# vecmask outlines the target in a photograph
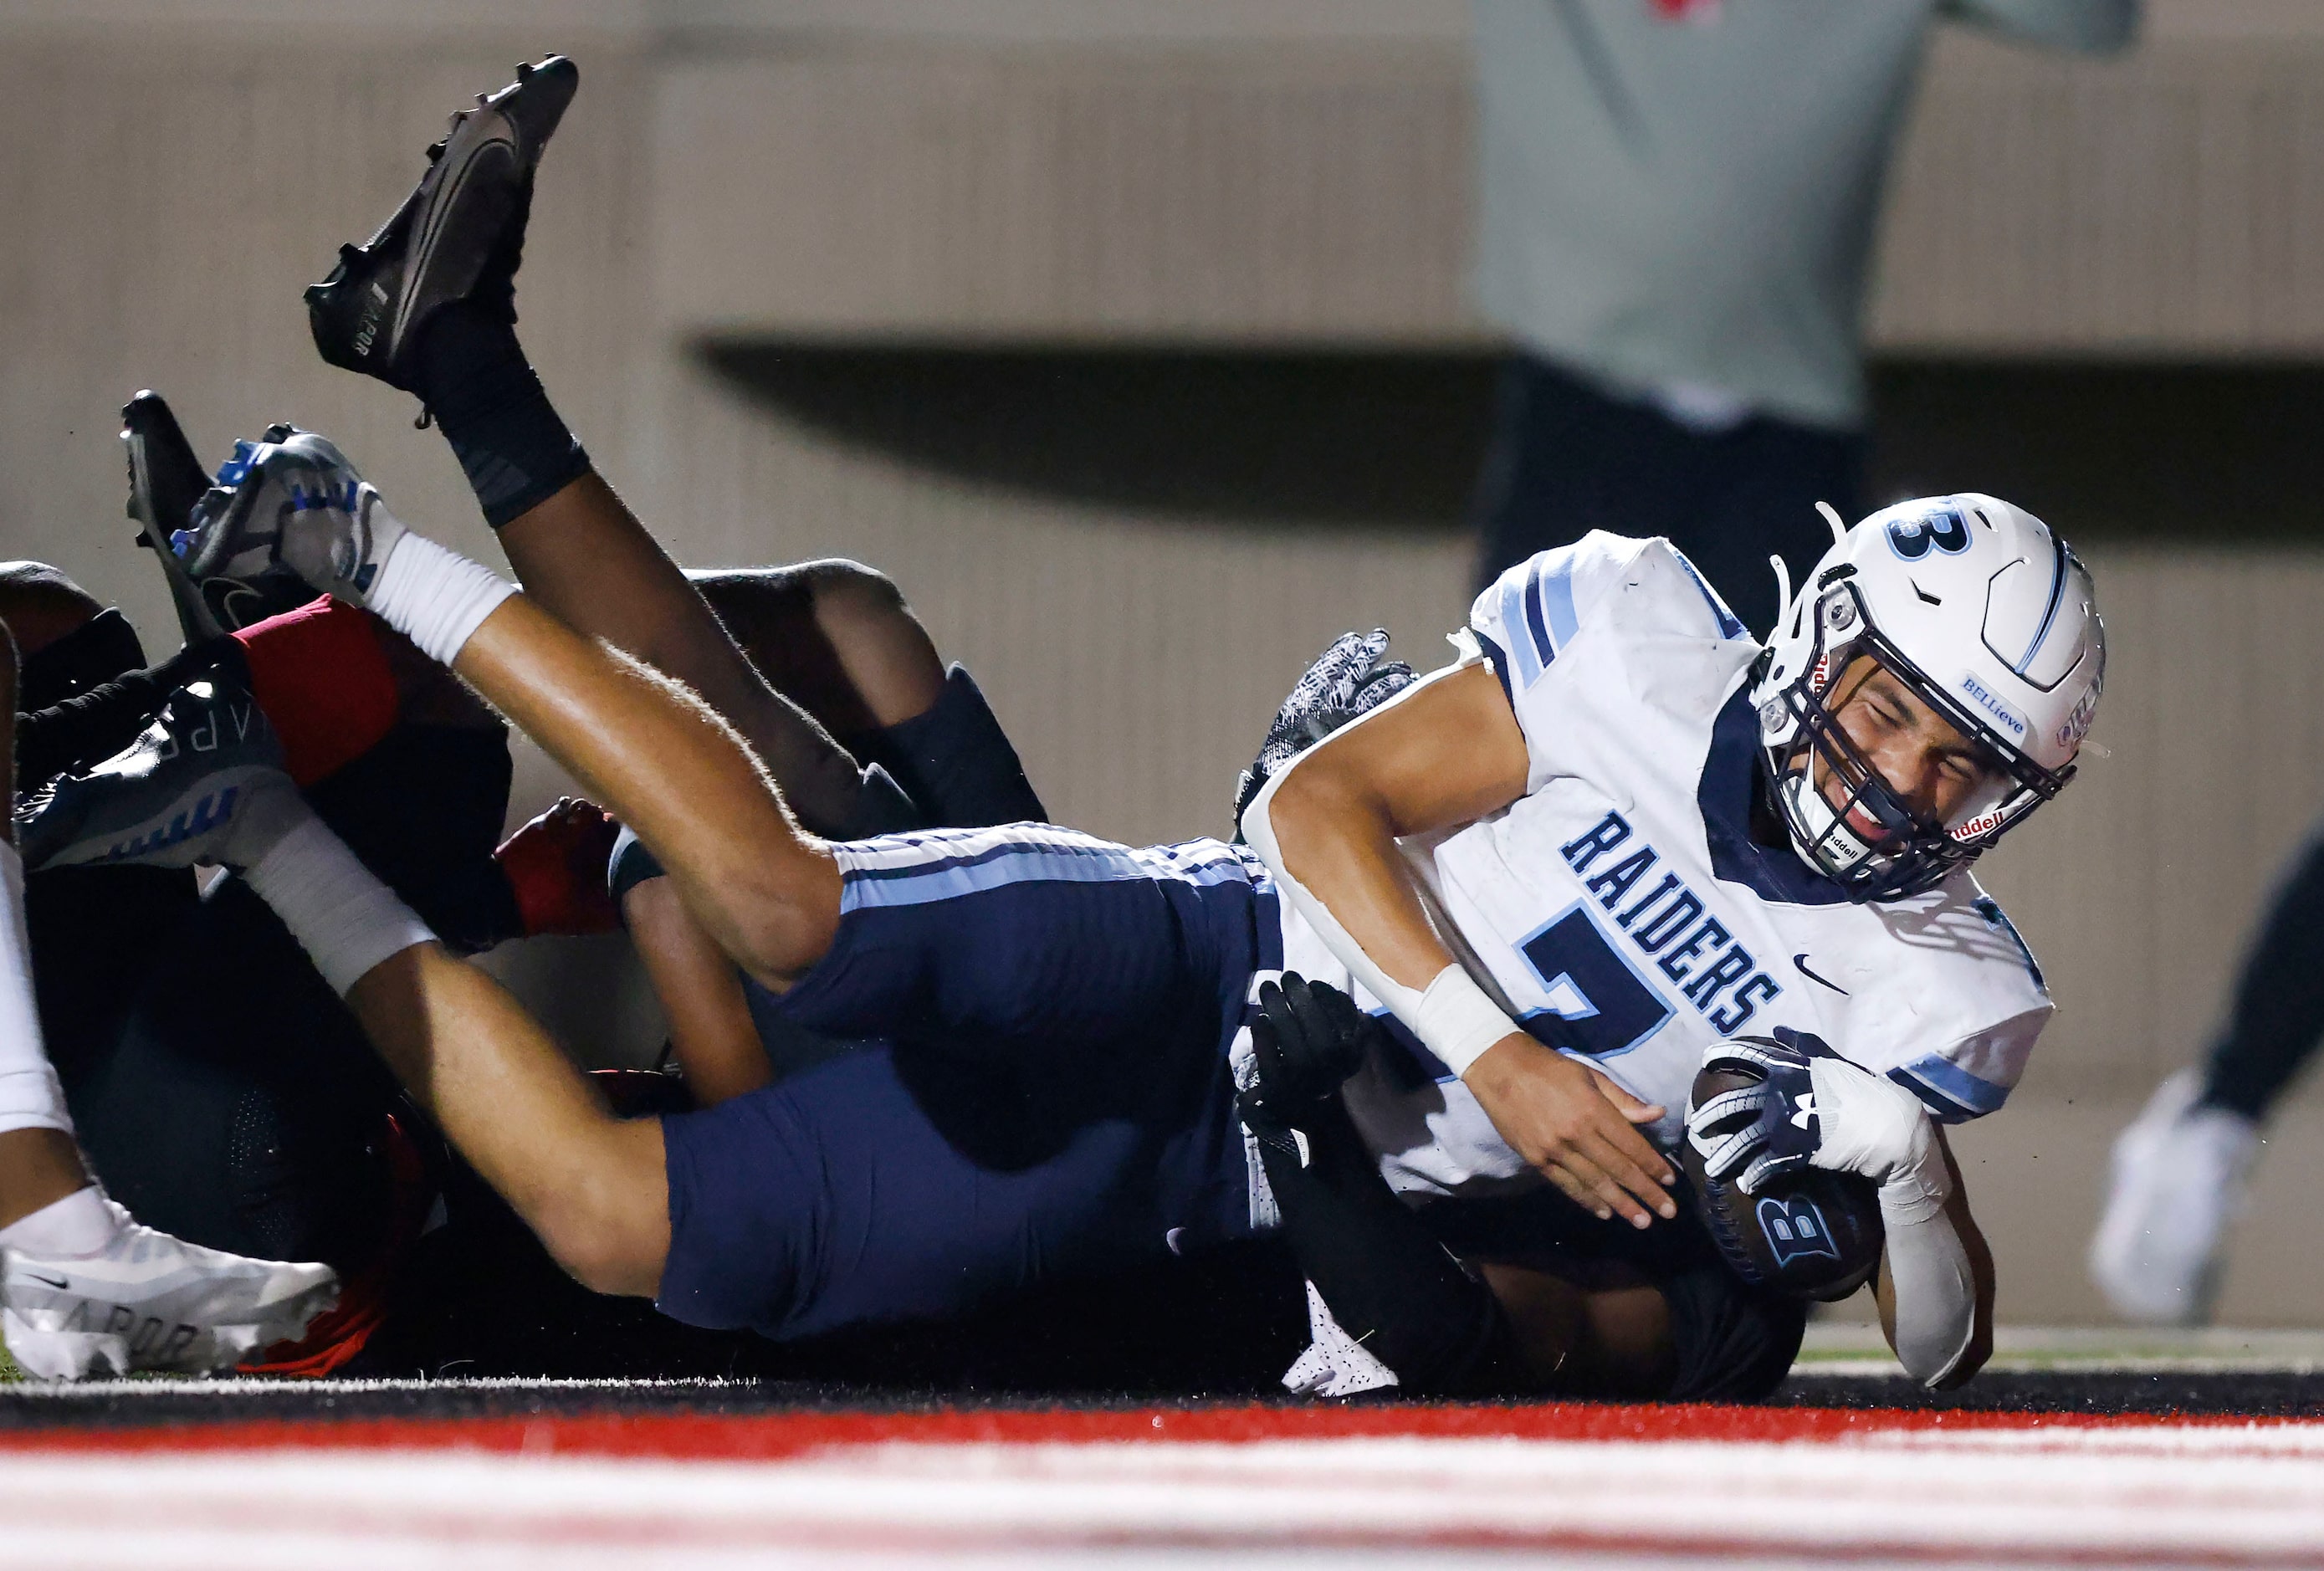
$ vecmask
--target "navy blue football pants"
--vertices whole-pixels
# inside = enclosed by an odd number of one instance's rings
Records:
[[[814,1031],[872,1043],[762,1090],[664,1122],[672,1239],[659,1305],[681,1322],[790,1339],[872,1322],[958,1316],[1046,1280],[1118,1270],[1250,1233],[1249,1177],[1227,1059],[1254,969],[1281,963],[1272,889],[1255,857],[1214,841],[1135,850],[1044,824],[894,836],[838,846],[844,879],[840,925],[830,953],[788,993],[753,1000]]]

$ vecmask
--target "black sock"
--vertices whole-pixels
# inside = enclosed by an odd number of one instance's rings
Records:
[[[952,666],[937,702],[922,714],[848,743],[859,759],[881,764],[926,816],[931,827],[973,827],[1023,821],[1047,821],[1047,812],[1027,778],[1018,754],[969,673],[958,664]]]
[[[415,348],[415,390],[440,426],[492,526],[498,529],[563,487],[589,468],[588,456],[550,404],[540,382],[527,361],[505,310],[471,299],[447,305],[424,325]]]
[[[2313,1052],[2324,1032],[2324,834],[2319,834],[2295,859],[2275,892],[2239,975],[2227,1029],[2207,1063],[2202,1103],[2256,1119],[2264,1118],[2282,1090]]]

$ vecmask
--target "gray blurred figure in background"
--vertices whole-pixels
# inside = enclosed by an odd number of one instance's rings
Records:
[[[1867,404],[1860,328],[1868,260],[1884,179],[1934,20],[1955,17],[2010,37],[2098,54],[2121,49],[2137,31],[2139,0],[1476,0],[1480,215],[1477,289],[1482,313],[1518,344],[1499,393],[1495,430],[1475,506],[1483,538],[1478,581],[1595,528],[1671,538],[1753,629],[1764,636],[1775,610],[1768,555],[1780,552],[1798,582],[1830,544],[1815,501],[1858,517]]]
[[[2221,1279],[2227,1232],[2247,1203],[2250,1170],[2260,1154],[2266,1118],[2324,1041],[2324,826],[2289,861],[2251,938],[2222,1024],[2200,1063],[2168,1077],[2114,1145],[2107,1201],[2088,1257],[2091,1274],[2115,1311],[2126,1320],[2158,1325],[2208,1324]]]

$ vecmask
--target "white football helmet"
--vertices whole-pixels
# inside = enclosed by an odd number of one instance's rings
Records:
[[[2040,519],[1997,497],[1971,493],[1898,503],[1847,529],[1826,509],[1837,540],[1794,597],[1778,559],[1783,609],[1752,693],[1777,805],[1798,855],[1860,901],[1892,900],[1926,889],[1979,854],[2072,778],[2077,753],[2094,716],[2104,675],[2104,635],[2089,570]],[[1823,700],[1851,660],[1868,654],[1989,755],[1990,781],[1944,824],[1914,813],[1842,731]],[[1885,831],[1869,841],[1849,824],[1851,809]],[[1842,781],[1842,800],[1835,806],[1818,781]]]

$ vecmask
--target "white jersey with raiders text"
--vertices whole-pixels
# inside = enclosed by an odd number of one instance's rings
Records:
[[[1706,1049],[1720,1040],[1783,1026],[1814,1034],[1846,1058],[1908,1086],[1938,1118],[1953,1123],[1994,1111],[2015,1085],[2052,1006],[2034,959],[2003,913],[1964,871],[1917,897],[1857,905],[1784,846],[1762,846],[1751,833],[1761,754],[1745,678],[1760,648],[1672,546],[1599,532],[1513,568],[1478,598],[1464,638],[1503,683],[1529,753],[1526,795],[1489,818],[1402,846],[1439,932],[1476,980],[1542,1042],[1597,1066],[1634,1095],[1667,1110],[1651,1137],[1667,1150],[1680,1139],[1689,1090]],[[1394,1049],[1376,1056],[1347,1086],[1349,1108],[1399,1191],[1439,1195],[1492,1193],[1534,1181],[1462,1082],[1390,1016]],[[1284,966],[1354,991],[1368,1010],[1386,1013],[1286,904]]]

